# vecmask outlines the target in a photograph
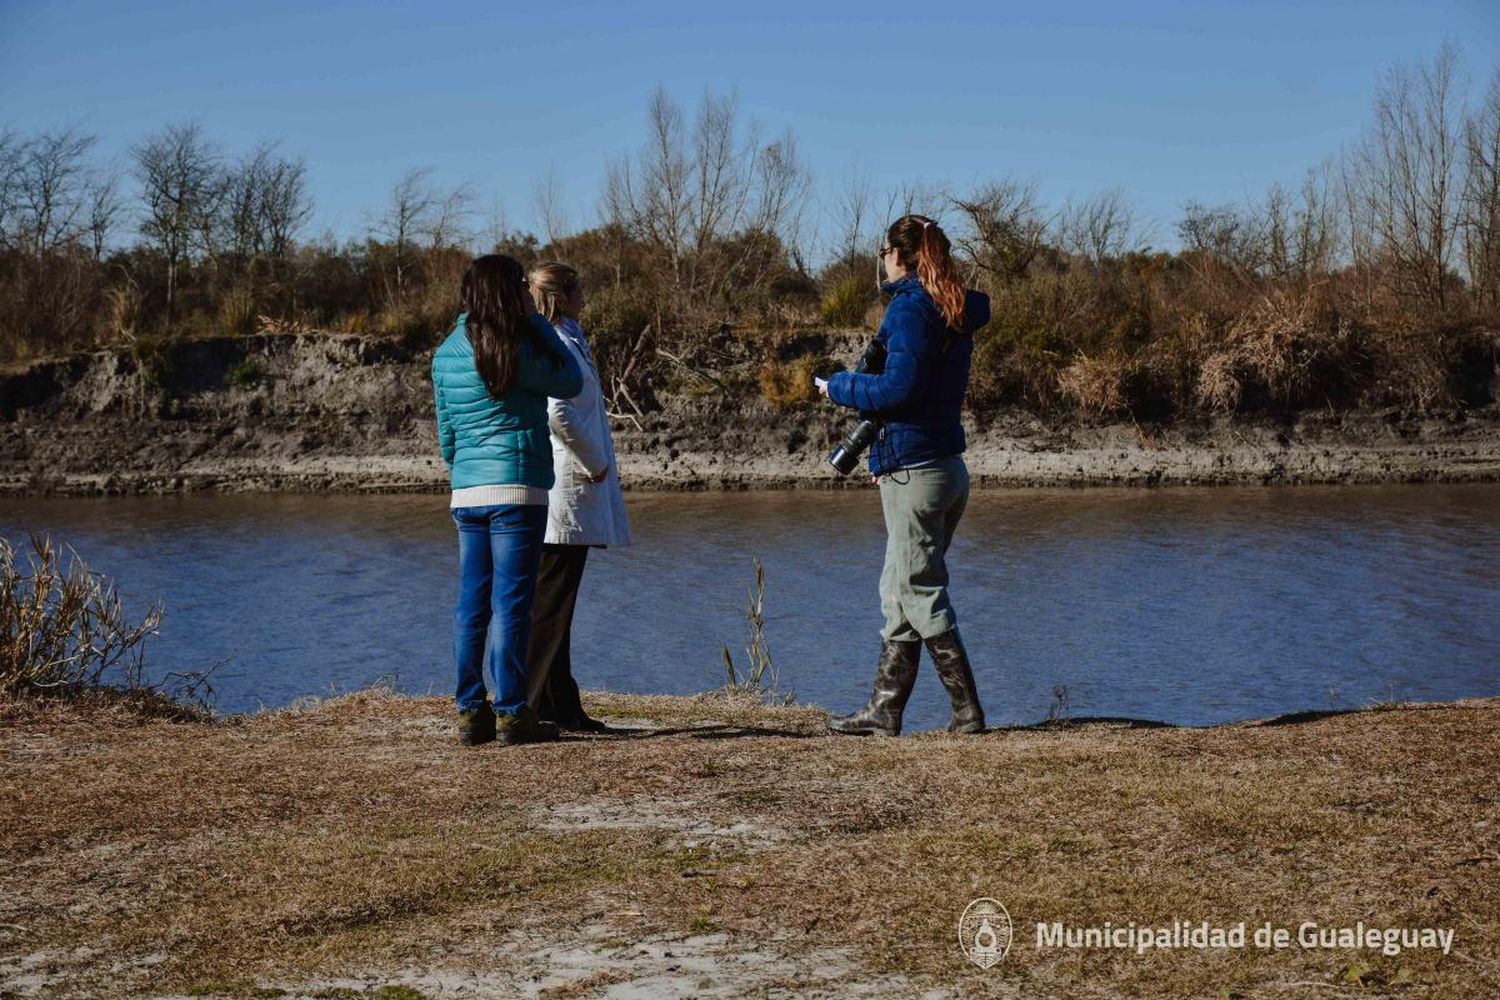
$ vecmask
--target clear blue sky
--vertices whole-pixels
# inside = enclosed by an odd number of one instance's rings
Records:
[[[31,131],[72,123],[99,135],[101,154],[123,158],[131,143],[167,123],[195,118],[231,152],[270,137],[307,159],[318,208],[313,230],[354,236],[407,167],[432,165],[443,182],[472,181],[486,210],[498,198],[512,226],[533,226],[533,185],[553,165],[576,222],[592,220],[605,163],[643,141],[645,100],[658,83],[688,106],[707,88],[738,91],[742,109],[770,130],[792,127],[824,193],[855,168],[886,189],[915,180],[964,187],[1001,174],[1033,179],[1053,203],[1119,184],[1159,226],[1157,245],[1172,245],[1171,226],[1184,200],[1236,200],[1257,196],[1274,180],[1290,183],[1359,134],[1379,75],[1394,62],[1429,58],[1446,39],[1460,45],[1477,91],[1500,61],[1500,0],[1427,0],[1423,2],[1106,2],[873,5],[776,2],[714,8],[698,1],[661,4],[292,2],[92,2],[0,0],[0,124]]]

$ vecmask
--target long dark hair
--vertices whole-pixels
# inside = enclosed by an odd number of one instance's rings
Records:
[[[476,368],[491,395],[498,398],[510,390],[516,379],[521,344],[524,338],[555,363],[560,361],[550,347],[531,326],[524,293],[525,273],[519,262],[507,255],[491,254],[475,258],[466,270],[461,282],[461,303],[466,315],[466,333],[474,351]]]
[[[956,330],[962,330],[964,323],[965,291],[962,280],[951,254],[951,242],[934,219],[910,213],[892,223],[887,232],[887,243],[897,250],[902,265],[915,270],[923,287],[935,301],[947,325]]]

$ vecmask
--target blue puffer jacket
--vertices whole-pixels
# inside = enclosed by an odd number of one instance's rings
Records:
[[[869,451],[869,466],[873,476],[962,453],[966,446],[960,415],[970,370],[974,333],[990,321],[989,297],[972,289],[965,294],[965,330],[957,331],[948,328],[936,304],[914,274],[884,284],[883,290],[892,295],[876,337],[886,345],[887,357],[882,374],[836,373],[828,379],[828,396],[834,403],[880,417],[884,425]]]
[[[570,398],[582,391],[582,374],[571,353],[562,345],[552,327],[541,315],[529,317],[539,337],[554,347],[554,360],[541,355],[528,339],[521,340],[515,384],[501,398],[492,397],[479,374],[465,326],[466,315],[460,315],[453,331],[433,355],[432,370],[440,447],[444,461],[450,466],[453,489],[487,485],[526,485],[550,490],[554,479],[547,410],[548,397]]]

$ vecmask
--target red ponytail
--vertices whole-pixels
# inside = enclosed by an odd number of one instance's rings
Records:
[[[922,285],[937,305],[948,327],[962,331],[965,321],[965,289],[951,253],[951,243],[939,225],[932,219],[918,215],[907,215],[893,223],[887,233],[887,242],[898,250],[903,263],[914,262],[917,275]]]

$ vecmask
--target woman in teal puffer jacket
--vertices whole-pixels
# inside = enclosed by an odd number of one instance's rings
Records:
[[[526,662],[531,609],[547,520],[547,497],[554,478],[547,412],[548,397],[573,397],[582,390],[582,370],[547,321],[537,314],[520,264],[506,255],[485,255],[473,261],[463,277],[461,293],[464,312],[434,356],[432,370],[440,449],[452,475],[451,513],[460,534],[460,593],[453,624],[461,743],[474,746],[497,738],[506,744],[556,739],[557,727],[539,723],[526,701]],[[485,666],[493,686],[493,707],[485,696]]]

